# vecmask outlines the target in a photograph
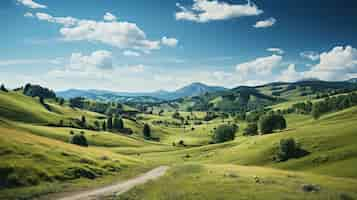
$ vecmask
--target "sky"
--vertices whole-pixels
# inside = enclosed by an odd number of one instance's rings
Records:
[[[258,85],[278,81],[291,82],[309,78],[316,78],[329,81],[346,80],[357,76],[357,1],[353,0],[253,0],[120,0],[0,0],[0,82],[11,88],[18,87],[27,83],[40,84],[55,90],[63,90],[71,88],[86,89],[102,89],[116,91],[144,92],[160,90],[173,90],[193,82],[198,82],[231,88],[242,85]]]

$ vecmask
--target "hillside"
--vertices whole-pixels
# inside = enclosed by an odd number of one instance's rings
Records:
[[[348,94],[349,85],[304,82],[295,84],[296,88],[281,93],[285,98],[278,97],[267,93],[274,87],[292,87],[289,83],[277,83],[256,87],[238,87],[230,90],[211,93],[193,97],[187,97],[172,101],[162,113],[158,113],[158,107],[152,113],[136,111],[132,119],[124,119],[124,126],[134,131],[131,135],[115,130],[92,130],[88,128],[97,121],[101,123],[108,119],[106,115],[68,106],[68,101],[61,104],[52,99],[46,99],[41,103],[38,97],[29,97],[18,91],[0,92],[0,158],[6,161],[0,163],[1,179],[0,198],[6,199],[28,198],[37,196],[48,195],[53,192],[74,191],[127,178],[161,165],[171,166],[166,175],[150,184],[136,187],[117,199],[213,199],[218,198],[235,199],[236,195],[249,199],[264,199],[268,197],[274,199],[326,199],[357,198],[357,192],[355,187],[357,175],[354,167],[357,162],[356,134],[357,106],[323,114],[319,119],[313,119],[310,114],[288,113],[284,114],[288,128],[266,135],[244,136],[245,129],[250,122],[243,119],[237,119],[229,115],[204,121],[207,111],[205,107],[198,107],[204,103],[210,105],[208,111],[215,113],[230,112],[232,108],[241,112],[240,108],[253,109],[267,109],[269,105],[276,109],[289,108],[294,103],[304,101],[310,98],[314,104],[324,99],[312,99],[321,91],[327,91],[332,97]],[[282,162],[274,161],[279,141],[292,137],[306,153],[303,157],[295,158]],[[212,136],[219,125],[234,124],[238,125],[235,140],[211,145]],[[71,132],[84,134],[90,147],[83,147],[69,143],[72,137]],[[301,97],[299,93],[302,87],[316,88],[313,94]],[[307,184],[316,185],[319,189],[315,192],[305,192],[300,188]],[[143,124],[149,124],[151,131],[151,138],[144,138],[143,133]],[[184,109],[194,109],[189,112],[179,111],[179,117],[175,117],[174,105]],[[87,120],[87,126],[81,126],[79,122],[83,115]],[[208,191],[203,194],[195,192],[197,182],[201,191]],[[96,105],[96,101],[88,100],[90,105]],[[132,110],[130,106],[123,110]],[[180,193],[175,189],[181,187]],[[196,107],[203,111],[195,111]],[[241,188],[237,193],[236,188]]]

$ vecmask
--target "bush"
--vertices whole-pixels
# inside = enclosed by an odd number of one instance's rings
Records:
[[[149,125],[147,124],[145,124],[143,128],[143,134],[145,138],[151,138],[151,130]]]
[[[85,138],[84,134],[77,134],[73,136],[70,141],[71,144],[75,144],[81,146],[88,147],[88,145],[86,137]]]
[[[234,140],[235,137],[236,127],[232,125],[221,125],[216,129],[215,130],[213,136],[213,142],[216,143],[220,143],[232,140]]]
[[[259,122],[261,134],[268,134],[273,132],[274,130],[279,129],[281,130],[286,128],[286,122],[285,118],[281,115],[277,114],[266,114],[268,115],[263,115],[259,120]]]
[[[2,84],[1,83],[0,90],[0,91],[7,92],[8,92],[8,91],[4,85]]]
[[[279,145],[278,150],[276,154],[276,160],[280,162],[288,160],[292,158],[298,158],[308,154],[306,153],[309,153],[301,149],[298,143],[292,138],[287,138],[289,139],[281,139]]]
[[[243,135],[246,136],[257,135],[258,133],[258,128],[257,123],[249,123],[248,125],[244,130]]]

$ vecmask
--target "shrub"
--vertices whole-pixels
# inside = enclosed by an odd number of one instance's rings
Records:
[[[5,84],[1,84],[0,89],[0,91],[7,92],[8,92],[8,91],[4,85]]]
[[[257,123],[249,123],[248,125],[244,130],[243,135],[248,136],[253,135],[257,135],[258,133],[258,128]]]
[[[213,136],[213,142],[216,143],[220,143],[232,140],[234,140],[235,137],[236,127],[232,125],[220,125],[219,127],[215,129]]]
[[[281,115],[277,114],[266,114],[268,115],[263,115],[259,120],[259,122],[261,134],[268,134],[273,132],[274,130],[279,129],[281,130],[286,128],[286,122],[285,118]]]
[[[298,143],[292,138],[287,138],[289,139],[281,139],[279,145],[278,150],[276,154],[276,160],[279,161],[279,162],[288,160],[292,158],[298,158],[308,154],[308,152],[301,149]]]
[[[151,130],[149,125],[147,124],[145,124],[143,128],[143,134],[145,138],[151,138]]]
[[[88,145],[86,137],[82,134],[77,134],[73,136],[70,141],[71,144],[75,144],[81,146],[87,147]]]

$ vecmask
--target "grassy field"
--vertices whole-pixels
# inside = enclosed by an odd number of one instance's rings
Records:
[[[124,126],[132,129],[134,133],[130,136],[116,132],[95,131],[75,128],[46,126],[61,120],[73,120],[85,116],[89,123],[103,119],[104,115],[59,105],[54,102],[47,102],[51,109],[50,111],[40,104],[38,99],[28,97],[16,92],[0,93],[0,199],[10,199],[27,198],[59,192],[91,187],[128,178],[159,165],[168,165],[172,167],[165,176],[157,180],[136,188],[116,199],[342,199],[357,199],[357,172],[355,167],[357,163],[357,133],[357,106],[325,115],[318,120],[314,120],[308,115],[289,114],[285,116],[288,126],[286,130],[263,136],[242,136],[242,132],[247,123],[243,121],[238,121],[239,128],[234,141],[218,144],[209,144],[214,129],[222,124],[233,123],[233,118],[223,119],[219,118],[200,124],[195,124],[196,120],[201,122],[205,112],[179,112],[190,123],[184,127],[174,125],[178,120],[172,118],[172,110],[161,115],[140,114],[137,121],[124,119]],[[284,162],[277,162],[273,160],[279,141],[284,138],[294,138],[309,155]],[[69,144],[71,130],[77,133],[83,131],[89,143],[89,148]],[[146,123],[151,126],[153,137],[160,138],[160,141],[145,140],[142,135],[142,127]],[[303,184],[313,184],[320,189],[315,192],[306,192],[301,189]],[[296,100],[274,106],[278,108],[291,105]],[[168,125],[156,123],[164,120]],[[185,145],[177,145],[182,140]]]
[[[287,171],[258,167],[233,165],[229,164],[224,165],[204,164],[206,165],[198,164],[188,163],[183,165],[174,165],[171,169],[165,176],[158,180],[142,186],[140,186],[121,196],[116,198],[117,200],[132,199],[130,200],[142,199],[153,200],[162,199],[179,200],[200,199],[204,200],[209,199],[244,199],[249,200],[254,199],[258,200],[273,199],[293,199],[300,200],[304,199],[308,200],[345,199],[356,199],[357,193],[355,186],[357,181],[353,179],[345,179],[333,177]],[[312,184],[320,190],[316,192],[307,192],[302,189],[304,185]]]

